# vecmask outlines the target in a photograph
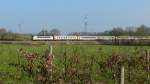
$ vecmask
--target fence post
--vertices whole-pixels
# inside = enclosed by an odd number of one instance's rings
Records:
[[[149,77],[150,71],[150,54],[148,49],[146,52],[147,65],[147,78],[148,84],[150,83],[150,75]]]
[[[20,58],[20,54],[21,50],[20,52],[21,49],[18,49],[17,53],[17,57],[19,68],[18,69],[20,72],[20,78],[22,76],[21,63]]]
[[[53,68],[53,49],[52,45],[49,45],[48,55],[47,56],[46,63],[45,67],[46,65],[46,69],[47,71],[49,76],[48,79],[49,83],[51,84],[53,80],[52,78]]]
[[[53,71],[53,46],[51,44],[50,49],[50,53],[52,57],[50,58],[52,59],[51,62],[51,82],[53,80],[52,76],[53,77],[52,75]]]
[[[122,66],[121,69],[121,84],[124,84],[124,66]]]
[[[50,53],[52,56],[53,52],[53,46],[51,44],[50,49]]]

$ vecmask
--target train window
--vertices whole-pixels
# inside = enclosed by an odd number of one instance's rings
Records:
[[[48,36],[37,36],[37,38],[51,38]]]
[[[83,38],[97,38],[95,37],[80,37]]]

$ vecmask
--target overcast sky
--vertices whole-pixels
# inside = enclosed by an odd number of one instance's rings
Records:
[[[22,27],[20,31],[26,33],[36,33],[40,31],[44,27],[49,30],[53,28],[57,28],[64,32],[83,31],[84,29],[84,16],[87,15],[88,17],[88,31],[92,31],[94,32],[108,30],[113,28],[111,27],[116,27],[121,26],[119,27],[134,26],[138,26],[142,24],[144,24],[148,26],[150,26],[150,0],[0,0],[0,27],[4,27],[15,32],[19,32],[18,24],[22,24]]]

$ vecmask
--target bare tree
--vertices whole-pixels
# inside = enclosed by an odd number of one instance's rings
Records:
[[[115,36],[119,36],[124,34],[124,30],[120,27],[116,27],[118,28],[113,28],[109,33],[110,35]]]
[[[49,32],[49,35],[61,35],[61,31],[58,29],[55,28],[53,29]]]
[[[135,32],[134,29],[136,28],[132,27],[126,27],[125,31],[125,35],[129,36],[133,36]]]
[[[150,28],[144,25],[142,25],[136,29],[136,35],[145,36],[146,35],[150,35]]]
[[[42,30],[37,34],[40,36],[48,36],[49,35],[47,30]]]
[[[5,35],[7,32],[8,31],[4,28],[1,28],[0,31],[0,39],[3,40],[5,39]]]

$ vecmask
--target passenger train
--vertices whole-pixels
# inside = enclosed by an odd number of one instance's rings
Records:
[[[64,40],[73,40],[71,41],[76,40],[82,40],[80,41],[85,40],[89,41],[92,40],[90,41],[95,40],[112,40],[116,39],[123,40],[133,40],[131,39],[140,40],[150,40],[150,36],[33,36],[32,40],[35,41],[50,41],[48,40],[53,41],[54,40],[55,41],[59,40],[57,41],[61,40],[59,41]]]

